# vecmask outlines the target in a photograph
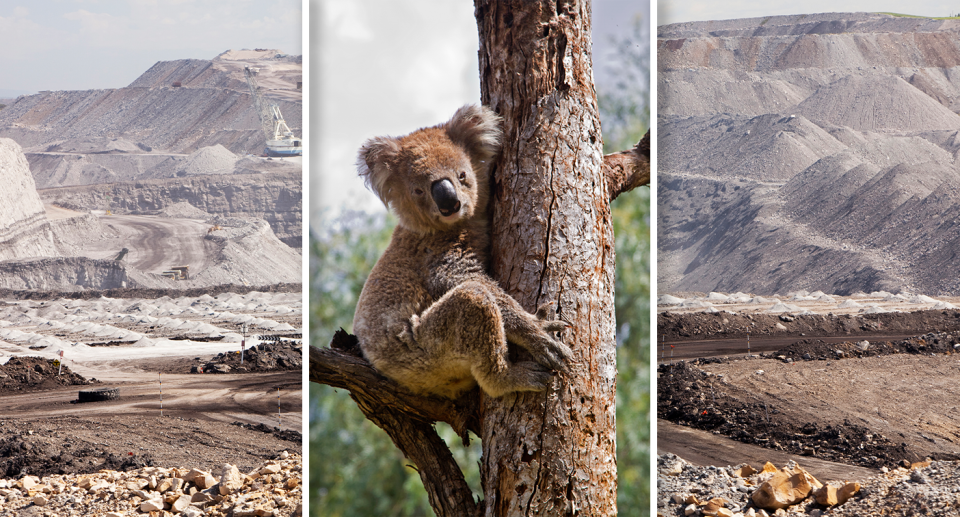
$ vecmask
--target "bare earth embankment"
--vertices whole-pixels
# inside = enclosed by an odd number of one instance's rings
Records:
[[[730,511],[756,512],[762,507],[750,499],[769,474],[739,476],[719,466],[749,464],[758,469],[768,461],[778,468],[798,464],[821,482],[859,482],[862,486],[851,500],[831,511],[831,515],[871,515],[886,508],[886,515],[908,515],[921,508],[935,509],[930,515],[955,515],[957,502],[948,474],[960,471],[960,312],[955,305],[958,299],[894,295],[883,292],[846,297],[800,292],[768,297],[718,293],[679,296],[663,295],[658,310],[658,451],[661,467],[658,484],[658,505],[665,515],[684,515],[691,493],[704,503],[715,496],[726,498]],[[787,507],[791,515],[819,514],[831,507],[806,495]]]

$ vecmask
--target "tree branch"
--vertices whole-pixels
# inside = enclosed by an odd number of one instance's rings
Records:
[[[602,170],[607,179],[609,200],[613,201],[621,194],[643,185],[648,185],[650,181],[650,136],[649,129],[637,145],[631,150],[604,155]]]
[[[438,516],[472,516],[481,514],[482,504],[476,502],[460,468],[446,444],[437,433],[433,423],[440,421],[450,424],[467,445],[469,429],[479,436],[479,395],[476,389],[456,401],[414,394],[378,373],[368,361],[362,357],[356,337],[342,330],[336,332],[329,348],[310,347],[310,381],[348,390],[352,398],[366,417],[388,434],[395,444],[416,467],[427,492],[431,505]]]

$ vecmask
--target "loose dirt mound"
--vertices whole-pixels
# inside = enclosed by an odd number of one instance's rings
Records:
[[[189,155],[185,162],[181,166],[178,176],[190,176],[214,174],[229,174],[234,171],[234,167],[239,158],[221,145],[217,145],[202,148]]]
[[[54,360],[37,357],[11,357],[6,364],[0,365],[0,393],[39,391],[70,385],[84,385],[95,383],[70,370],[69,366],[63,365],[62,370],[58,376],[58,367],[54,365]]]
[[[291,370],[300,370],[302,366],[302,346],[298,343],[286,339],[273,342],[263,342],[244,351],[243,356],[243,361],[241,365],[241,354],[236,352],[227,352],[219,354],[202,366],[203,373],[222,373],[261,372]],[[191,373],[199,373],[200,367],[194,367]]]
[[[249,430],[252,430],[270,434],[271,434],[280,439],[293,442],[300,443],[302,442],[302,434],[297,431],[288,429],[284,430],[277,427],[270,427],[263,423],[257,424],[252,424],[240,422],[235,422],[232,424]]]
[[[896,312],[873,314],[840,315],[742,314],[731,314],[726,312],[708,313],[680,313],[664,312],[657,316],[657,334],[666,342],[711,339],[745,338],[748,333],[752,336],[800,336],[797,340],[807,337],[857,335],[866,337],[887,334],[919,334],[933,328],[943,332],[960,332],[960,310],[926,310],[906,313]]]
[[[846,421],[837,423],[790,421],[786,419],[775,401],[750,403],[743,402],[749,395],[727,386],[719,379],[706,373],[695,364],[681,362],[675,364],[661,365],[658,370],[657,416],[676,423],[721,434],[741,442],[784,451],[797,455],[815,456],[820,459],[868,467],[892,466],[902,459],[917,461],[923,459],[918,452],[907,448],[906,444],[899,444],[863,426]],[[956,454],[948,459],[960,459]]]
[[[894,130],[898,131],[955,130],[960,128],[960,117],[941,104],[899,77],[882,75],[869,76],[848,76],[822,88],[798,105],[799,112],[811,120],[866,131]]]

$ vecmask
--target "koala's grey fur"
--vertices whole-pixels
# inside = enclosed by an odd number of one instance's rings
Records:
[[[552,336],[567,326],[563,321],[547,320],[547,307],[539,309],[536,316],[528,313],[487,275],[489,236],[488,210],[490,162],[500,149],[500,119],[490,108],[465,105],[446,123],[398,138],[382,137],[368,140],[359,151],[359,173],[385,204],[395,212],[399,220],[388,248],[370,273],[359,299],[352,328],[367,359],[383,374],[416,392],[455,398],[478,384],[484,392],[495,398],[514,391],[543,391],[549,386],[554,370],[562,370],[572,355],[570,349]],[[527,349],[534,361],[510,362],[507,341]]]

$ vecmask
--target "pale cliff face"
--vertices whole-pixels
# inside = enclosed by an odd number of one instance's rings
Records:
[[[38,193],[26,159],[19,144],[10,139],[0,138],[0,260],[19,258],[51,256],[56,254],[44,208]]]

